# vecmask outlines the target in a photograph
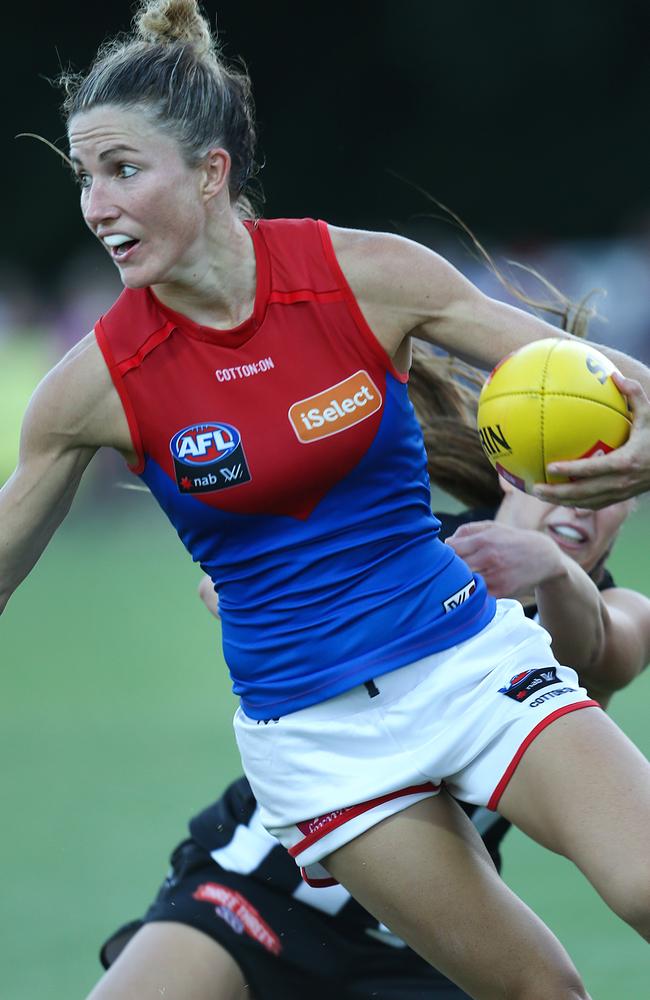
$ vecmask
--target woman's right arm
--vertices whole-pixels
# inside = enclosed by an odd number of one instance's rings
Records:
[[[18,464],[13,474],[0,491],[0,613],[4,609],[11,595],[34,566],[70,507],[83,473],[96,450],[104,444],[120,448],[129,457],[131,446],[126,419],[93,335],[82,341],[45,377],[36,390],[27,409],[22,427]]]

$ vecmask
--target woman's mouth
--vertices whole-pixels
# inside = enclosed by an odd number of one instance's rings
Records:
[[[568,547],[577,547],[582,545],[588,541],[588,537],[587,533],[571,525],[565,524],[547,525],[550,533],[559,544]]]
[[[136,248],[139,246],[139,240],[126,234],[121,234],[112,234],[102,237],[102,241],[108,250],[113,260],[123,263],[131,257]]]

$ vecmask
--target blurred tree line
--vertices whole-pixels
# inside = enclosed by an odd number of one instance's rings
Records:
[[[208,0],[205,6],[213,19],[216,11],[226,54],[243,57],[252,75],[257,106],[266,215],[319,216],[337,224],[397,229],[412,215],[429,209],[416,184],[450,206],[485,238],[525,242],[549,238],[607,236],[649,225],[650,144],[645,131],[650,84],[650,5],[643,0],[549,0],[543,3],[417,0],[352,0],[305,4]],[[90,244],[77,209],[77,191],[53,152],[31,139],[13,139],[21,131],[37,132],[65,148],[64,128],[58,115],[59,93],[50,83],[62,66],[84,70],[102,38],[128,27],[132,4],[119,0],[97,6],[73,0],[61,5],[38,0],[6,14],[3,49],[4,135],[3,178],[4,210],[10,214],[0,254],[0,271],[25,266],[47,286],[67,256]]]

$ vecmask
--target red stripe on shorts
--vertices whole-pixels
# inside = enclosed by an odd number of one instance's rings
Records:
[[[590,699],[578,703],[574,703],[561,707],[540,721],[528,735],[518,749],[509,765],[488,801],[487,808],[491,810],[496,810],[500,799],[526,750],[537,736],[551,723],[560,717],[575,710],[593,706],[600,707],[598,702]]]
[[[313,888],[325,888],[339,885],[336,879],[330,877],[328,878],[310,878],[307,874],[307,869],[303,867],[300,870],[301,876],[304,882]]]
[[[325,815],[301,822],[296,825],[301,831],[307,834],[302,840],[288,850],[289,854],[294,858],[308,847],[345,823],[379,805],[396,798],[428,791],[439,792],[440,786],[429,782],[423,784],[410,786],[340,810],[333,810]]]

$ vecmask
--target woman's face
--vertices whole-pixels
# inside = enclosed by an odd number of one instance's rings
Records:
[[[140,112],[107,105],[79,113],[71,119],[69,132],[70,158],[81,188],[81,209],[86,224],[102,243],[116,265],[124,285],[133,288],[191,279],[199,264],[206,224],[206,200],[203,194],[203,172],[186,164],[177,141],[155,126]]]
[[[549,537],[587,572],[591,572],[611,547],[622,524],[634,506],[634,500],[620,502],[599,510],[559,506],[547,503],[502,483],[505,488],[505,496],[499,515],[499,520],[515,527],[541,531]]]

